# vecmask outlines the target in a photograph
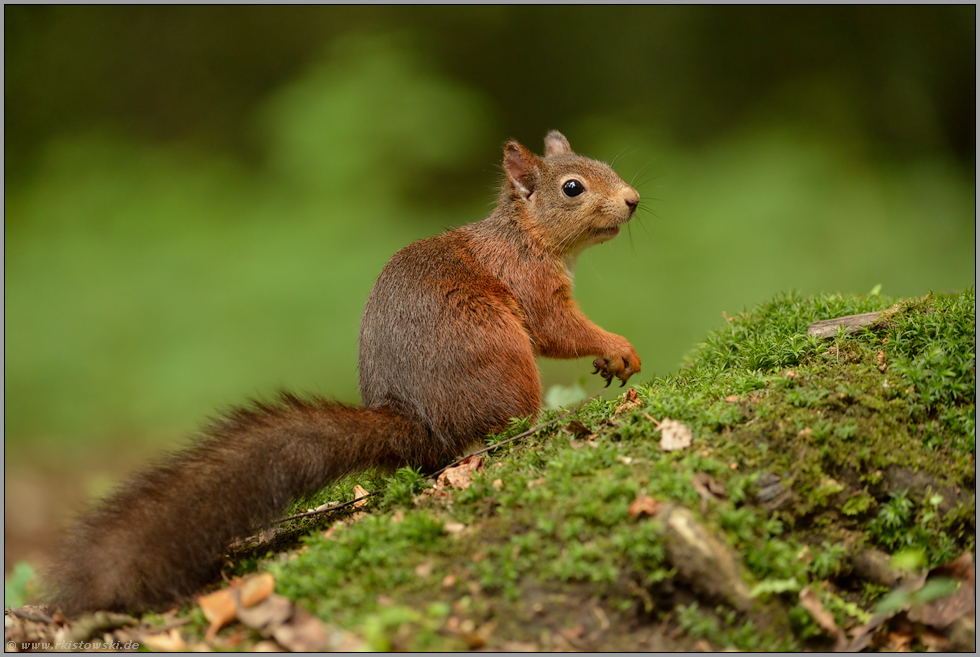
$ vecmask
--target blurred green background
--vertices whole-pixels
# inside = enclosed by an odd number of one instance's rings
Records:
[[[488,215],[500,177],[501,144],[513,136],[539,153],[547,130],[562,129],[577,152],[609,162],[640,190],[645,210],[621,237],[582,256],[575,295],[595,323],[629,338],[644,359],[643,378],[675,371],[685,352],[723,318],[784,291],[866,293],[880,283],[884,295],[903,296],[966,288],[975,280],[975,7],[397,7],[7,7],[5,17],[5,451],[7,470],[50,462],[92,462],[120,449],[152,449],[175,443],[215,409],[286,387],[357,402],[357,330],[364,301],[381,267],[396,250],[413,241]],[[582,362],[543,364],[546,385],[572,384],[592,369]]]

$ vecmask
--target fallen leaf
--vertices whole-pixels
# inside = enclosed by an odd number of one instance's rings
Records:
[[[644,514],[653,516],[662,506],[662,502],[658,501],[651,496],[647,495],[641,495],[636,498],[629,508],[628,512],[631,518],[636,518]]]
[[[736,395],[730,395],[725,398],[725,401],[729,403],[736,403],[740,401],[739,397]]]
[[[493,488],[498,490],[502,488],[503,484],[502,479],[498,478],[492,482],[492,486]]]
[[[691,430],[687,425],[669,418],[665,417],[661,422],[659,427],[662,435],[660,443],[661,448],[665,451],[674,451],[687,448],[691,445],[693,435]]]
[[[949,639],[939,634],[937,634],[928,630],[924,630],[918,637],[921,643],[930,651],[945,651],[949,643]]]
[[[247,608],[257,603],[270,595],[274,588],[274,577],[270,574],[264,573],[257,576],[235,582],[227,588],[212,593],[199,598],[198,603],[205,617],[211,624],[205,636],[207,642],[213,641],[218,631],[225,625],[237,618],[239,605]]]
[[[199,598],[198,603],[205,617],[211,623],[204,638],[208,642],[213,641],[218,631],[225,625],[236,619],[237,611],[231,588],[226,588]]]
[[[479,456],[471,456],[455,466],[447,469],[439,475],[435,484],[436,488],[448,486],[459,489],[465,489],[470,487],[475,472],[482,468],[483,459]]]
[[[433,565],[431,560],[427,560],[416,566],[415,571],[416,575],[423,578],[427,578],[432,574],[433,570]]]
[[[895,632],[890,632],[887,637],[887,649],[892,652],[910,652],[910,646],[914,636],[910,634]]]
[[[445,576],[440,584],[444,588],[450,588],[455,584],[457,580],[457,575],[450,573]]]
[[[484,647],[497,626],[497,622],[492,620],[477,628],[471,620],[468,619],[461,622],[457,633],[469,646],[472,650]]]
[[[826,610],[816,594],[808,585],[799,594],[799,599],[800,603],[820,627],[829,634],[840,644],[846,639],[841,629],[837,626],[832,613]]]
[[[283,647],[271,640],[265,640],[257,642],[251,649],[251,652],[277,652],[275,653],[283,652]]]
[[[269,573],[263,573],[256,576],[244,580],[240,587],[242,607],[250,607],[271,595],[274,590],[275,582],[274,577]]]
[[[369,495],[368,491],[359,485],[355,485],[354,488],[355,497],[356,501],[352,504],[354,508],[360,508],[368,504],[366,499],[356,499],[361,498],[365,497]]]
[[[584,437],[592,434],[592,431],[585,426],[580,420],[573,420],[564,428],[577,437]]]
[[[275,628],[285,623],[294,615],[294,605],[286,596],[272,595],[250,608],[242,608],[237,611],[239,621],[250,628],[269,633]]]
[[[929,573],[929,578],[955,577],[961,583],[951,595],[928,601],[919,608],[913,607],[909,612],[910,620],[924,624],[938,630],[944,630],[962,617],[975,617],[976,592],[974,567],[971,554],[967,551],[961,557],[933,569]],[[929,582],[937,581],[930,578]]]
[[[464,530],[466,526],[462,523],[457,522],[453,521],[446,521],[443,526],[444,531],[450,534],[456,534],[460,533]]]
[[[706,473],[700,472],[695,474],[693,478],[695,485],[703,487],[712,496],[719,499],[728,499],[727,490],[725,486]]]
[[[702,514],[707,513],[707,504],[708,500],[727,499],[727,491],[723,485],[719,483],[706,473],[700,472],[694,474],[692,478],[692,485],[701,498],[701,508]]]
[[[942,575],[949,576],[962,581],[967,582],[975,586],[975,568],[973,562],[972,554],[968,551],[956,559],[934,568],[930,573],[932,575]]]
[[[301,608],[296,607],[292,621],[273,630],[272,636],[279,644],[288,650],[295,652],[320,652],[325,650],[329,647],[331,636],[322,622]]]
[[[638,407],[641,405],[636,389],[630,387],[624,394],[621,403],[614,412],[614,416],[629,411]]]
[[[152,635],[144,635],[140,638],[139,643],[159,652],[183,652],[187,650],[187,646],[179,631],[175,627],[167,633],[163,633]]]

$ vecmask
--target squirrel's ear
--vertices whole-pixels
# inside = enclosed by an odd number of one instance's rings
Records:
[[[514,189],[525,199],[529,198],[535,190],[539,159],[532,152],[516,141],[510,141],[505,145],[503,166],[506,173],[509,185]]]
[[[554,130],[549,132],[545,138],[545,156],[548,157],[556,155],[573,153],[568,141],[559,131]]]

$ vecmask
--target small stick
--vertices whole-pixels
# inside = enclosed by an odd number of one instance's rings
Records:
[[[297,514],[274,521],[272,524],[279,524],[290,520],[324,514],[331,511],[338,510],[353,505],[358,502],[376,494],[379,491],[375,491],[346,502],[342,503],[326,508],[309,511]]]

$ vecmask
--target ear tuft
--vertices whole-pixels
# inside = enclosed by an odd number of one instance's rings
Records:
[[[554,130],[549,132],[545,138],[545,153],[546,157],[563,154],[571,154],[572,150],[568,141],[563,134],[558,131]]]
[[[534,191],[536,182],[538,157],[516,141],[510,141],[505,145],[503,166],[506,173],[509,185],[525,199],[529,198]]]

